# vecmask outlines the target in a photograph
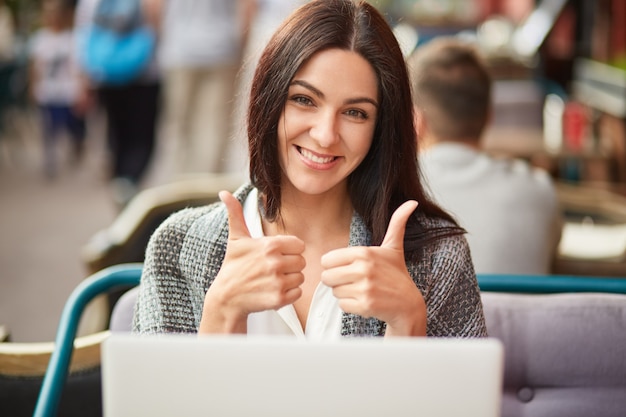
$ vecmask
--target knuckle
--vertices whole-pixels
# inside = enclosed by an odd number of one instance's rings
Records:
[[[306,260],[304,256],[299,256],[299,260],[298,265],[300,270],[304,269],[306,266]]]
[[[305,279],[304,274],[301,272],[294,274],[296,278],[294,279],[295,283],[298,287],[304,283]]]
[[[369,279],[373,270],[375,270],[375,261],[370,258],[365,259],[361,259],[356,262],[356,269],[357,273],[367,280]]]
[[[276,292],[274,292],[272,298],[271,296],[272,303],[275,307],[279,307],[279,306],[283,305],[285,297],[283,293],[278,291]]]
[[[370,256],[370,252],[371,252],[369,247],[356,247],[354,251],[354,256],[356,260],[368,260]]]
[[[305,248],[305,246],[304,242],[300,239],[294,236],[284,236],[284,242],[291,248],[298,251],[303,252]]]
[[[275,253],[279,248],[280,244],[278,240],[273,238],[266,238],[268,239],[263,239],[262,248],[264,253],[267,255]]]
[[[293,297],[294,298],[292,294],[296,292],[284,291],[275,291],[274,293],[273,291],[272,301],[275,307],[281,307],[288,304],[292,303],[294,301]]]
[[[272,256],[265,258],[265,269],[267,274],[269,275],[273,275],[277,274],[280,270],[281,266],[281,264],[280,260],[273,256]]]
[[[363,293],[367,298],[368,300],[374,297],[376,286],[372,279],[371,280],[367,277],[363,280],[362,289]]]

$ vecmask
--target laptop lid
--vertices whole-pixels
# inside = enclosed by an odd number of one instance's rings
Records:
[[[103,404],[105,417],[145,416],[253,416],[257,417],[358,416],[430,416],[496,417],[500,415],[503,369],[503,346],[497,339],[436,339],[402,338],[387,340],[372,338],[349,339],[338,342],[306,342],[278,337],[213,336],[201,337],[186,335],[141,336],[113,333],[102,345]]]

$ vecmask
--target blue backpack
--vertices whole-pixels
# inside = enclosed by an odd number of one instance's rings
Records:
[[[88,76],[97,83],[107,85],[124,85],[138,78],[149,63],[155,50],[156,36],[152,29],[144,24],[139,0],[100,0],[96,10],[93,24],[82,34],[81,57],[81,63]]]

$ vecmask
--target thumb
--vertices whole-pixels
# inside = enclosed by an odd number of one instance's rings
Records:
[[[229,240],[250,237],[250,233],[244,220],[243,209],[240,202],[228,191],[220,191],[218,195],[220,199],[225,205],[228,211],[229,233]]]
[[[398,207],[393,214],[390,220],[389,225],[381,246],[389,248],[403,251],[404,247],[403,243],[404,239],[406,225],[409,217],[414,211],[418,205],[417,201],[413,200],[409,200]]]

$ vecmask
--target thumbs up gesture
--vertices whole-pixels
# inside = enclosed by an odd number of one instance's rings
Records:
[[[223,191],[218,194],[228,211],[229,233],[226,254],[221,268],[214,282],[205,296],[203,312],[199,333],[245,333],[247,329],[247,317],[251,313],[280,308],[296,301],[303,294],[300,285],[305,281],[302,271],[306,264],[303,255],[305,246],[303,241],[294,236],[272,236],[253,239],[246,225],[241,204],[231,193]]]
[[[415,285],[406,268],[404,256],[404,235],[408,218],[417,206],[417,201],[407,201],[398,208],[392,216],[385,236],[380,246],[343,248],[328,252],[321,258],[323,270],[321,278],[322,282],[331,288],[343,311],[367,317],[375,317],[387,323],[386,335],[393,336],[425,335],[426,327],[426,306],[420,291]]]

